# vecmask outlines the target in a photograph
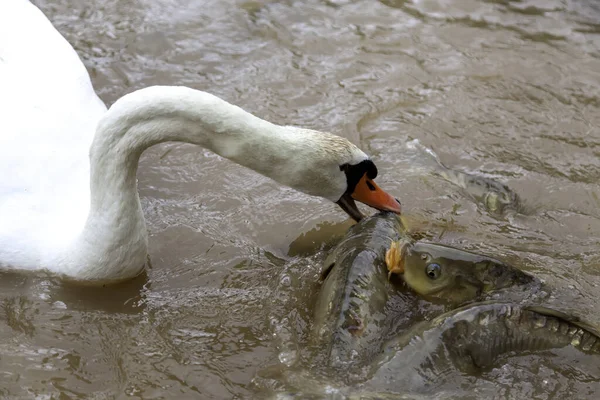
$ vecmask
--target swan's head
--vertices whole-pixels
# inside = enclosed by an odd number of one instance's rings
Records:
[[[346,139],[329,133],[293,128],[301,139],[302,146],[296,146],[288,161],[292,171],[280,169],[287,172],[279,180],[300,191],[328,199],[336,203],[354,220],[360,221],[364,216],[357,207],[357,201],[381,211],[401,212],[401,206],[399,201],[379,187],[374,181],[378,173],[377,168],[374,163],[363,151]],[[285,182],[285,178],[295,177],[292,182]]]

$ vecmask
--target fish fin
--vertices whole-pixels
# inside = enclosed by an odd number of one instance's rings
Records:
[[[584,321],[580,317],[566,314],[566,313],[556,310],[541,306],[532,305],[530,306],[524,306],[523,309],[537,313],[542,315],[561,319],[571,324],[588,331],[592,333],[596,336],[600,337],[600,331],[599,327]]]
[[[403,256],[403,243],[400,241],[392,241],[390,247],[387,251],[385,256],[385,260],[388,271],[388,279],[395,273],[404,273]]]

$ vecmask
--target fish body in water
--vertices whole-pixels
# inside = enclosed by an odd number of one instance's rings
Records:
[[[399,259],[410,286],[429,297],[458,302],[477,300],[493,291],[515,285],[526,287],[540,281],[496,259],[446,246],[412,240],[400,216],[383,212],[365,219],[351,228],[323,264],[324,281],[316,301],[310,343],[315,347],[318,360],[310,370],[277,370],[283,377],[288,393],[279,393],[278,398],[329,398],[350,399],[429,398],[428,389],[436,387],[445,380],[453,384],[452,379],[468,379],[465,374],[490,366],[511,352],[540,350],[565,346],[574,346],[583,351],[596,352],[599,345],[595,332],[563,315],[543,309],[526,308],[512,304],[477,303],[445,313],[429,321],[418,323],[386,344],[394,331],[389,329],[394,319],[386,308],[391,297],[399,294],[398,289],[389,279],[388,266]],[[434,262],[440,269],[437,283],[429,283],[428,266]]]
[[[399,273],[408,286],[416,292],[429,300],[448,303],[455,305],[479,298],[482,294],[500,289],[517,286],[528,289],[540,286],[539,280],[520,270],[490,257],[439,244],[423,242],[409,243],[402,241],[392,243],[386,255],[386,262],[390,274]]]
[[[276,398],[283,399],[301,398],[324,399],[404,399],[451,398],[496,398],[498,387],[496,380],[487,381],[482,374],[494,370],[507,371],[515,377],[515,383],[528,379],[525,389],[514,388],[501,398],[531,398],[532,388],[546,386],[547,373],[538,377],[538,371],[553,363],[553,368],[569,379],[562,389],[555,384],[553,393],[565,396],[581,384],[584,392],[590,393],[591,387],[600,380],[600,337],[597,329],[565,314],[539,306],[526,306],[510,303],[480,302],[456,309],[427,321],[420,322],[388,342],[379,356],[374,359],[368,377],[361,383],[349,386],[330,381],[321,375],[316,376],[304,374],[291,379],[295,388],[285,394],[281,393]],[[543,355],[543,359],[527,358],[525,362],[535,362],[530,371],[505,366],[520,356],[530,357]],[[478,395],[474,397],[473,387],[478,387]],[[475,379],[483,379],[481,383],[475,386]],[[552,379],[561,377],[555,373]]]
[[[353,226],[325,260],[323,274],[325,278],[316,302],[311,340],[312,344],[323,347],[330,366],[351,364],[355,366],[370,362],[372,356],[380,350],[387,330],[393,323],[386,314],[386,306],[390,297],[397,288],[388,278],[389,256],[389,250],[392,243],[402,246],[403,250],[404,280],[419,293],[455,304],[478,299],[485,294],[501,288],[534,282],[534,278],[512,267],[494,259],[446,246],[412,241],[399,215],[383,212],[365,219]],[[432,263],[439,269],[438,280],[433,280],[427,274]]]
[[[365,219],[353,226],[325,260],[323,273],[326,277],[320,290],[315,309],[312,333],[312,342],[325,348],[330,365],[343,365],[351,362],[355,364],[360,363],[359,357],[370,355],[368,349],[373,347],[374,343],[382,344],[381,325],[386,322],[384,311],[389,296],[393,288],[388,279],[384,258],[391,241],[397,241],[406,236],[404,229],[398,216],[385,212]]]
[[[476,175],[458,171],[445,166],[434,151],[428,148],[415,139],[409,143],[409,147],[418,149],[427,154],[433,162],[433,169],[434,173],[451,183],[463,189],[468,195],[481,204],[492,214],[501,215],[511,211],[516,212],[522,209],[519,196],[506,185],[492,179]]]
[[[531,307],[505,303],[476,303],[447,312],[429,321],[418,323],[408,331],[388,343],[379,362],[374,365],[372,378],[361,387],[384,391],[399,391],[407,394],[407,390],[419,392],[432,391],[444,384],[443,380],[450,382],[465,374],[471,375],[505,363],[509,356],[569,347],[581,355],[600,356],[600,337],[595,329],[556,311],[536,306]],[[596,373],[600,372],[600,365],[596,361],[591,364],[598,366]]]
[[[506,185],[494,180],[485,177],[469,174],[451,169],[439,164],[435,170],[435,173],[450,182],[464,189],[474,200],[479,202],[490,212],[496,214],[504,214],[510,211],[518,211],[520,207],[520,201],[518,195],[514,192]]]

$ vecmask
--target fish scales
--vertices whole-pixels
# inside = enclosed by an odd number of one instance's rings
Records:
[[[430,321],[418,324],[409,331],[390,342],[386,348],[382,363],[390,363],[392,359],[402,360],[404,366],[410,368],[419,368],[426,365],[431,354],[427,354],[427,360],[418,361],[418,357],[408,358],[406,356],[415,352],[414,348],[428,342],[428,349],[435,346],[434,353],[440,355],[447,351],[451,358],[445,362],[453,363],[461,368],[468,366],[479,368],[491,367],[501,356],[514,352],[533,351],[572,346],[583,352],[600,354],[600,339],[597,332],[594,328],[574,319],[569,320],[559,312],[541,307],[530,307],[513,304],[491,303],[485,302],[462,307],[439,316]],[[483,319],[489,321],[485,324],[474,323]],[[414,341],[419,336],[422,340]]]

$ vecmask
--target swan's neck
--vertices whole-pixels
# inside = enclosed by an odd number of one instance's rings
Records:
[[[78,274],[84,279],[127,278],[140,271],[146,261],[147,235],[136,184],[136,172],[139,159],[144,150],[157,143],[168,141],[178,141],[194,143],[272,178],[286,185],[304,190],[298,184],[298,166],[294,164],[298,152],[306,151],[305,146],[292,129],[275,125],[259,118],[210,94],[183,87],[150,87],[130,94],[117,101],[100,121],[90,152],[90,175],[91,203],[90,212],[78,246],[84,249],[79,265],[89,269]]]

